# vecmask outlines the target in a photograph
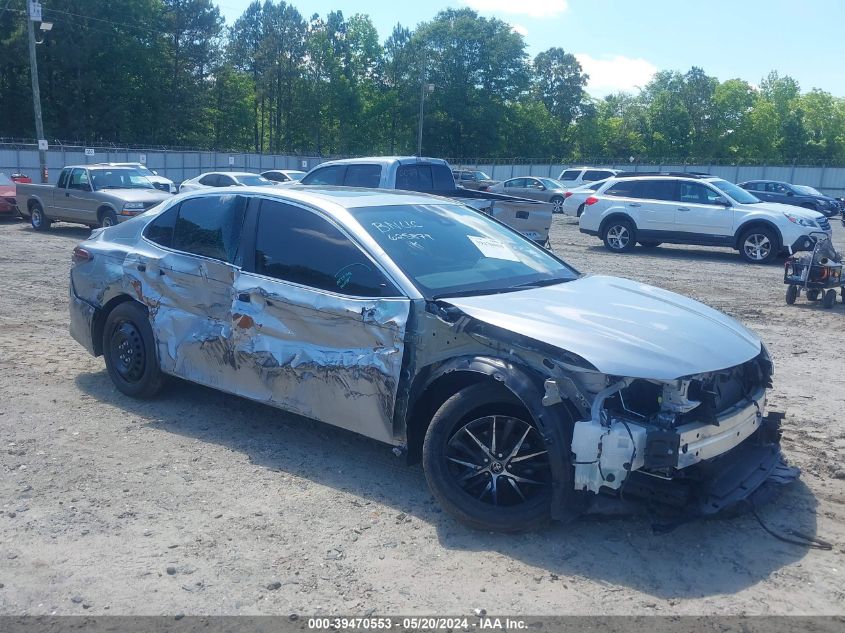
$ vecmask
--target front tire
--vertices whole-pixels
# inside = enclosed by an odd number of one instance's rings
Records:
[[[107,370],[112,381],[122,393],[135,398],[150,398],[157,394],[163,386],[165,378],[159,367],[152,329],[145,308],[135,301],[128,301],[118,305],[107,316],[103,332],[103,351]]]
[[[832,308],[836,300],[836,292],[834,289],[830,289],[825,292],[823,297],[822,304],[825,309],[829,309]]]
[[[798,286],[790,284],[787,288],[785,298],[786,304],[793,305],[796,301],[798,294]]]
[[[549,201],[552,205],[552,210],[554,214],[559,214],[563,213],[563,209],[564,199],[559,196],[555,196]]]
[[[514,532],[536,529],[548,522],[550,515],[552,476],[548,453],[542,438],[530,415],[514,396],[496,384],[480,383],[461,390],[446,401],[435,414],[427,430],[423,445],[422,458],[426,478],[432,493],[441,506],[463,523],[475,529]]]
[[[103,228],[107,228],[118,224],[117,216],[114,210],[106,209],[102,211],[100,219],[100,226]]]
[[[46,231],[50,229],[52,222],[44,213],[43,209],[40,204],[35,204],[32,208],[30,214],[30,222],[34,230],[39,231]]]
[[[613,252],[630,252],[636,244],[636,230],[632,221],[624,218],[607,220],[602,233],[602,238],[607,249]]]
[[[771,229],[767,227],[755,227],[743,233],[739,241],[739,247],[740,253],[745,260],[751,263],[763,264],[767,264],[773,261],[778,255],[780,251],[780,240],[778,235]]]

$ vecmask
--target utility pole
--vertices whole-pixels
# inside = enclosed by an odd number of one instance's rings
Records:
[[[422,138],[423,132],[424,110],[425,90],[426,86],[425,81],[425,67],[426,59],[424,55],[420,75],[420,84],[421,88],[420,97],[420,104],[418,128],[418,142],[417,157],[422,157]]]
[[[46,151],[42,143],[44,139],[39,82],[37,69],[36,44],[34,25],[35,20],[41,22],[41,8],[39,3],[28,0],[27,26],[29,45],[29,53],[35,120],[36,133],[39,144],[39,155],[41,182],[48,183]]]

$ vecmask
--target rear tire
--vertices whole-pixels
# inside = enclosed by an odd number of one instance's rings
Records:
[[[586,206],[582,203],[578,208],[575,216],[580,218],[584,211],[585,207]]]
[[[434,414],[425,436],[422,453],[423,468],[431,492],[442,507],[463,523],[475,529],[514,532],[536,529],[549,522],[552,490],[552,476],[545,444],[530,415],[515,397],[498,385],[484,382],[470,386],[450,397]]]
[[[739,241],[739,247],[740,253],[745,260],[751,263],[762,264],[767,264],[772,262],[778,256],[781,247],[779,235],[771,228],[761,226],[752,228],[742,234]]]
[[[165,375],[160,371],[153,334],[146,309],[136,301],[127,301],[118,305],[108,314],[103,330],[103,353],[108,373],[113,383],[122,393],[135,398],[151,398],[159,392],[165,382]]]
[[[630,252],[636,244],[636,230],[632,221],[624,218],[612,218],[606,222],[602,231],[602,238],[607,249],[616,253]]]
[[[793,305],[796,301],[798,294],[798,287],[795,285],[789,285],[786,291],[785,300],[788,305]]]
[[[826,309],[832,308],[836,300],[836,292],[834,289],[830,289],[825,292],[822,302],[822,306]]]
[[[34,230],[39,231],[46,231],[50,229],[52,222],[44,213],[43,209],[40,204],[36,203],[32,208],[30,212],[30,222]]]

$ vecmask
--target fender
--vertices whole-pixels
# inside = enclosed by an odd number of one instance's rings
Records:
[[[573,488],[573,475],[570,455],[572,424],[576,416],[571,404],[565,401],[549,406],[542,405],[544,378],[537,372],[527,367],[500,358],[483,356],[470,356],[450,359],[432,370],[423,380],[421,388],[412,390],[412,409],[435,381],[453,372],[471,372],[491,378],[505,386],[527,409],[536,423],[549,453],[553,482],[551,513],[553,519],[566,521],[576,517],[582,505],[575,503],[577,496]]]
[[[763,217],[754,217],[752,216],[742,223],[737,229],[734,236],[734,248],[739,249],[741,245],[739,244],[742,234],[750,227],[756,225],[764,225],[768,228],[774,231],[781,243],[781,248],[783,245],[783,237],[779,227],[771,221]]]

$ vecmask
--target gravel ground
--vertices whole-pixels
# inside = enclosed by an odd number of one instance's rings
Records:
[[[668,535],[653,535],[647,518],[592,518],[515,537],[465,530],[432,502],[420,467],[405,467],[386,447],[340,430],[185,382],[174,381],[161,397],[148,403],[131,400],[113,389],[101,360],[90,357],[67,333],[67,277],[72,247],[87,236],[87,229],[61,224],[46,234],[35,234],[24,222],[0,221],[0,613],[5,614],[471,614],[475,608],[498,614],[845,614],[845,430],[840,417],[845,407],[842,343],[845,305],[826,311],[802,298],[794,307],[784,305],[780,266],[747,266],[733,251],[673,246],[622,256],[605,253],[598,240],[581,235],[574,220],[556,216],[552,234],[554,250],[585,272],[618,274],[688,294],[738,318],[764,337],[777,365],[771,406],[786,411],[784,446],[787,457],[803,469],[802,479],[760,512],[765,522],[778,530],[797,529],[833,542],[833,551],[812,550],[773,539],[748,515],[683,525]],[[845,230],[835,222],[836,246],[845,249]]]

